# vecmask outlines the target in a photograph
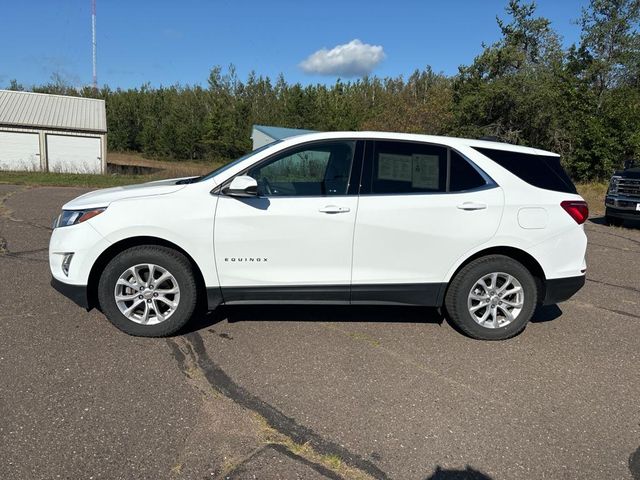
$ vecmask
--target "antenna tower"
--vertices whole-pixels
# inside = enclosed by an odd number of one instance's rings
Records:
[[[97,91],[97,65],[96,42],[96,0],[92,0],[92,77],[93,89]]]

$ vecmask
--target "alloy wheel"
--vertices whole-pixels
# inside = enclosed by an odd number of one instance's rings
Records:
[[[133,322],[145,325],[154,325],[166,321],[176,310],[180,300],[180,288],[176,279],[169,271],[158,265],[147,263],[135,265],[125,270],[118,278],[114,291],[114,296],[116,304],[123,315]]]
[[[467,305],[469,313],[475,322],[486,328],[494,329],[503,327],[513,322],[521,312],[524,304],[524,291],[520,282],[512,275],[502,272],[493,272],[483,276],[474,283],[468,295]]]

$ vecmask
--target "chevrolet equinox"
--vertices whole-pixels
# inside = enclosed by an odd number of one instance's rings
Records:
[[[211,310],[222,304],[373,304],[439,306],[460,330],[473,338],[493,340],[510,338],[524,329],[537,306],[566,300],[581,288],[585,281],[587,241],[583,226],[589,210],[562,167],[558,155],[537,149],[480,140],[379,132],[332,132],[306,134],[271,143],[202,177],[167,180],[95,191],[81,196],[64,205],[54,224],[49,251],[53,287],[87,309],[98,307],[114,325],[128,334],[153,337],[174,334],[190,320],[199,301]]]

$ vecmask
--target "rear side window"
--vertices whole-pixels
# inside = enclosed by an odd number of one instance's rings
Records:
[[[487,182],[479,172],[464,158],[459,154],[453,150],[450,151],[450,169],[449,192],[459,192],[472,190],[484,187]]]
[[[524,181],[536,187],[549,190],[567,193],[577,193],[575,186],[561,165],[559,157],[527,154],[516,152],[474,147],[474,149],[486,156]]]
[[[371,194],[403,193],[442,192],[446,191],[447,155],[447,149],[443,147],[407,142],[394,142],[376,141],[374,145],[371,185]]]
[[[367,142],[367,160],[364,164],[360,194],[455,193],[495,187],[496,185],[489,177],[470,161],[456,151],[445,146],[405,141],[377,141]]]

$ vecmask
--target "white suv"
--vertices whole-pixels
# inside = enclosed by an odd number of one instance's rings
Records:
[[[522,331],[538,306],[567,299],[584,285],[586,238],[582,225],[588,216],[587,206],[562,168],[557,155],[540,150],[486,141],[406,134],[370,132],[333,132],[308,134],[269,144],[203,177],[162,181],[90,192],[66,204],[55,223],[49,250],[52,286],[88,310],[96,306],[120,329],[132,335],[163,336],[176,332],[192,317],[199,301],[213,309],[222,304],[303,303],[420,305],[442,307],[458,328],[476,339],[506,339]]]

